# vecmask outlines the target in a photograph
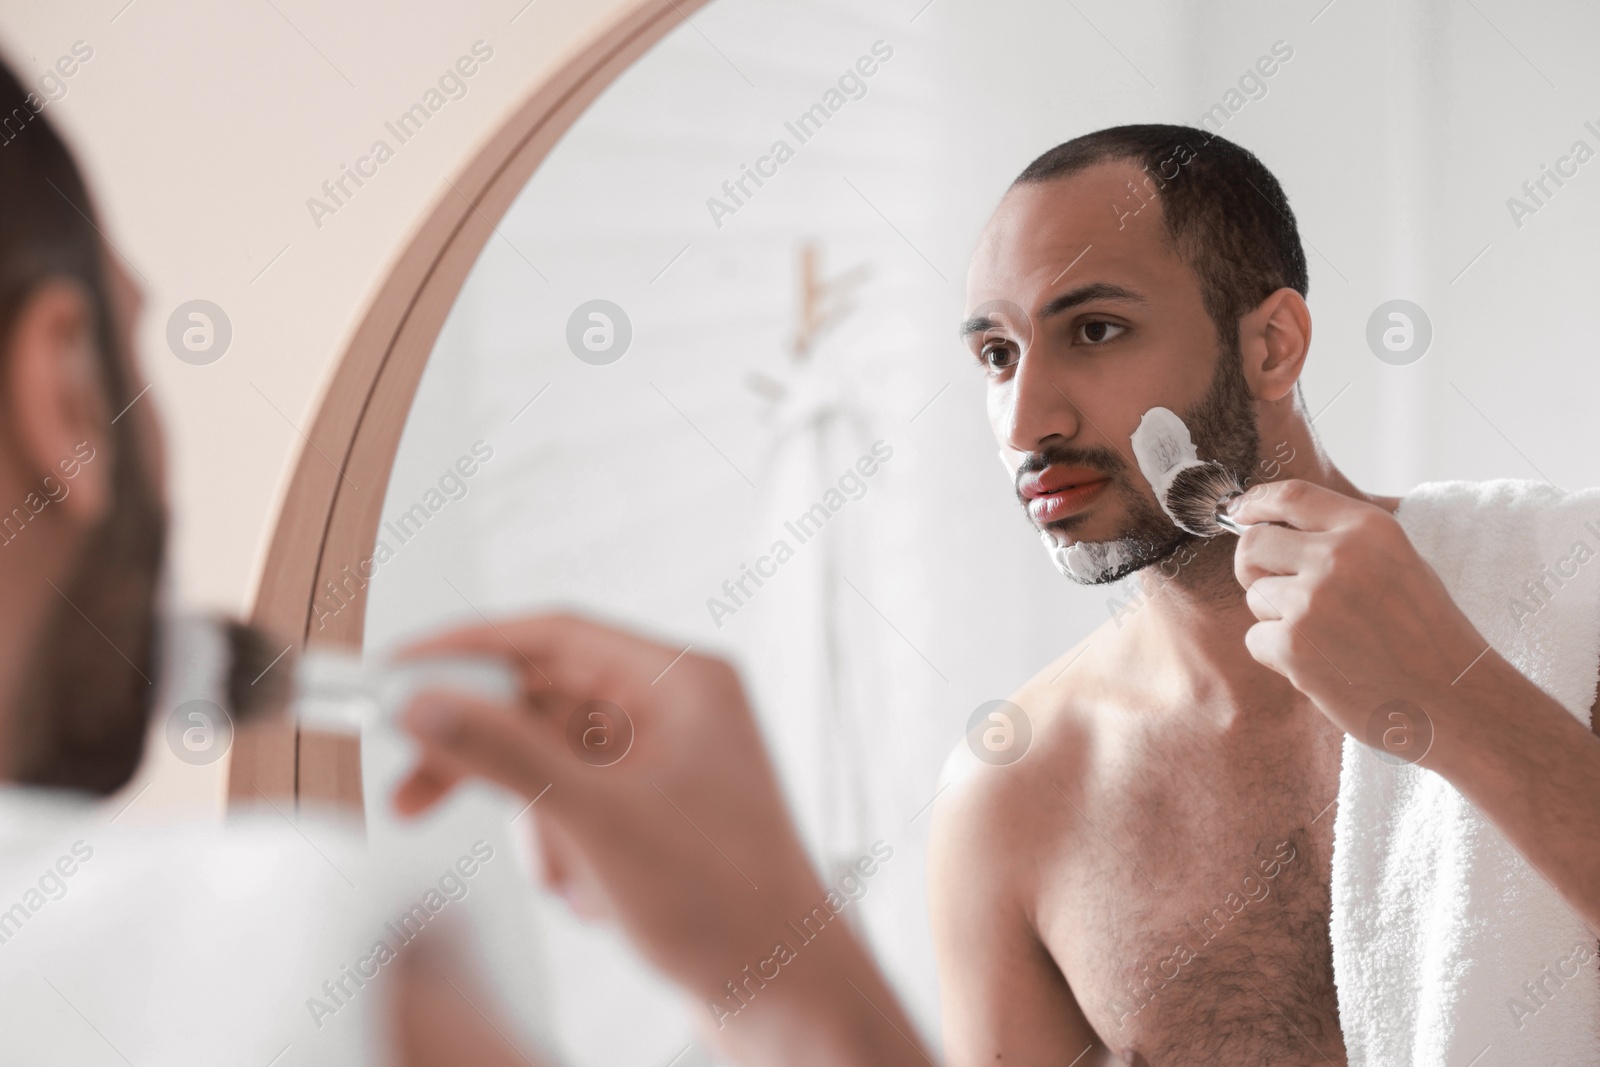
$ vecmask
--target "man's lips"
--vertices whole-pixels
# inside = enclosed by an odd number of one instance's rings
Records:
[[[1019,483],[1019,491],[1027,503],[1028,511],[1036,524],[1042,526],[1062,519],[1086,506],[1110,484],[1110,479],[1097,471],[1080,468],[1070,469],[1052,468],[1040,473],[1024,476]]]

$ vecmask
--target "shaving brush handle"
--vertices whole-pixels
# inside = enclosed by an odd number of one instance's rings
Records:
[[[1219,509],[1216,519],[1219,526],[1236,535],[1242,534],[1245,529],[1256,524],[1241,524]]]
[[[1244,530],[1262,523],[1241,523],[1236,520],[1227,512],[1226,508],[1230,502],[1243,494],[1235,492],[1217,502],[1216,520],[1219,526],[1236,535],[1242,534]]]

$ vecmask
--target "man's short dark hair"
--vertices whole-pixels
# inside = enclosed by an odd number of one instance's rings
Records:
[[[1224,138],[1201,129],[1179,125],[1143,124],[1112,127],[1076,137],[1040,155],[1019,175],[1014,184],[1040,183],[1070,176],[1100,163],[1124,161],[1144,170],[1122,211],[1153,195],[1159,200],[1165,229],[1177,253],[1197,274],[1204,304],[1225,347],[1237,341],[1239,319],[1277,289],[1287,287],[1305,296],[1308,291],[1307,263],[1292,211],[1280,183],[1253,153]]]
[[[18,313],[39,284],[51,278],[67,278],[81,285],[91,302],[106,389],[124,394],[128,383],[121,361],[115,358],[117,341],[105,277],[102,242],[90,218],[94,212],[86,186],[67,146],[42,111],[45,101],[23,87],[8,66],[0,62],[0,115],[6,120],[0,128],[0,336],[9,340]]]

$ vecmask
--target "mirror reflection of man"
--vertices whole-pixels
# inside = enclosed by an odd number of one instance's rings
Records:
[[[529,1064],[462,992],[472,971],[449,960],[451,943],[430,931],[403,952],[374,992],[338,965],[368,958],[390,912],[374,912],[363,898],[297,830],[269,813],[260,822],[124,833],[96,803],[131,781],[143,756],[149,718],[162,681],[158,594],[165,526],[162,434],[132,355],[139,293],[99,233],[86,183],[41,105],[0,65],[0,109],[7,136],[0,148],[0,604],[0,935],[0,1059],[5,1062],[268,1063],[389,1063],[396,1052],[407,1064]],[[234,626],[235,652],[263,651],[260,634]],[[311,999],[338,1007],[331,1022],[306,1008]],[[269,676],[254,692],[277,688]]]
[[[1374,715],[1398,702],[1406,736],[1427,729],[1431,743],[1405,755],[1419,786],[1489,820],[1530,887],[1580,938],[1576,958],[1593,985],[1600,912],[1600,741],[1590,729],[1600,646],[1600,587],[1576,579],[1558,603],[1582,648],[1556,626],[1515,637],[1560,701],[1537,686],[1482,636],[1501,624],[1452,600],[1483,572],[1556,542],[1548,516],[1596,517],[1596,496],[1498,483],[1384,498],[1360,492],[1319,447],[1297,389],[1311,342],[1305,255],[1282,187],[1254,156],[1223,139],[1180,126],[1101,130],[1046,152],[1008,191],[983,232],[969,272],[967,338],[985,379],[995,435],[1014,458],[1019,498],[1053,550],[1076,549],[1075,577],[1095,584],[1139,574],[1148,594],[1138,610],[1107,623],[1017,691],[1033,732],[1026,758],[1004,767],[956,757],[936,809],[930,877],[948,1059],[952,1064],[1285,1063],[1390,1062],[1386,1040],[1418,1062],[1443,1062],[1428,1011],[1460,1031],[1475,1023],[1429,1001],[1444,989],[1409,987],[1342,1020],[1332,939],[1335,797],[1368,770],[1346,737],[1365,741]],[[821,890],[794,843],[736,681],[725,666],[691,657],[650,685],[677,651],[579,620],[541,617],[450,637],[441,646],[504,654],[507,637],[549,677],[529,680],[529,709],[455,701],[418,707],[412,723],[431,755],[399,797],[404,808],[424,808],[466,774],[485,775],[533,796],[551,787],[537,814],[552,878],[622,926],[676,981],[713,1004]],[[930,1062],[847,930],[799,958],[711,1036],[749,1062],[807,1062],[790,1042],[811,1033],[838,1063]],[[1245,533],[1201,542],[1170,522],[1129,452],[1130,434],[1156,405],[1182,414],[1202,454],[1257,485],[1235,511]],[[634,753],[604,774],[583,774],[560,744],[561,714],[586,698],[622,705],[636,722]],[[1411,872],[1426,915],[1387,915],[1396,943],[1411,945],[1425,923],[1494,926],[1469,911],[1483,884],[1450,897],[1449,871]],[[1584,996],[1575,990],[1547,1016],[1571,1049],[1596,1041],[1559,1012]],[[1391,775],[1347,794],[1364,811],[1400,778]],[[1521,525],[1528,537],[1485,545],[1475,530]],[[1382,843],[1374,866],[1403,866],[1404,856]]]

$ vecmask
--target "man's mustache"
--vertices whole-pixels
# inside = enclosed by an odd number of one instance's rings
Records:
[[[1053,446],[1040,451],[1028,453],[1015,474],[1014,487],[1020,500],[1026,501],[1021,492],[1020,483],[1024,476],[1037,473],[1053,466],[1079,467],[1093,470],[1107,478],[1113,478],[1122,473],[1128,465],[1124,458],[1114,450],[1104,446]]]

